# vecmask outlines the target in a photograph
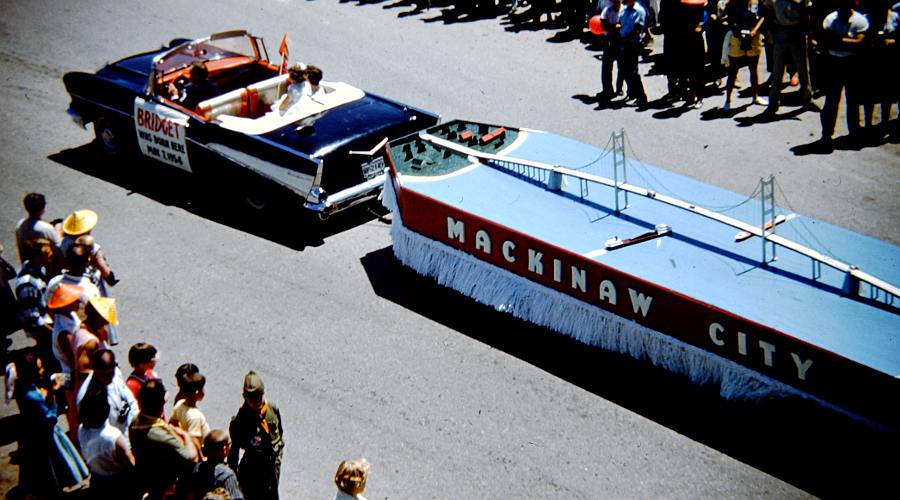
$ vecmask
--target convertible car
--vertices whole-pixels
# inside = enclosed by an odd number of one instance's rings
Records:
[[[438,115],[363,91],[349,84],[323,80],[314,98],[303,98],[286,112],[273,105],[286,93],[288,75],[269,59],[263,40],[244,31],[230,31],[195,40],[177,39],[160,49],[131,56],[107,65],[95,73],[73,72],[64,75],[63,82],[72,99],[67,113],[82,127],[92,122],[97,140],[107,154],[116,155],[139,152],[148,157],[211,179],[218,186],[221,182],[237,191],[251,207],[260,209],[285,196],[299,196],[304,207],[324,217],[377,196],[384,182],[384,159],[377,153],[387,141],[433,125],[441,120]],[[176,100],[171,91],[189,80],[191,68],[202,65],[208,75],[204,86],[195,86],[192,104]]]

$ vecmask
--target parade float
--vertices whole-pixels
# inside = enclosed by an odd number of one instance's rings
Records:
[[[895,284],[900,282],[900,250],[893,245],[784,210],[775,203],[775,179],[763,179],[752,197],[740,195],[624,157],[624,133],[613,134],[608,148],[599,148],[546,132],[456,120],[389,142],[383,157],[389,173],[382,200],[393,213],[392,234],[394,255],[405,265],[477,301],[597,347],[632,356],[684,375],[699,384],[716,384],[725,398],[804,397],[886,428],[900,428],[896,407],[900,390],[900,302]]]

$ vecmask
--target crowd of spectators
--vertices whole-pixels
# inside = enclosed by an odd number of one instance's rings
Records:
[[[749,105],[761,106],[760,121],[776,119],[783,104],[814,113],[820,112],[821,134],[819,145],[830,149],[842,94],[852,141],[879,141],[891,132],[889,121],[900,90],[897,73],[890,69],[898,58],[897,40],[899,3],[895,0],[636,0],[632,5],[626,0],[456,0],[448,10],[454,17],[467,16],[485,17],[507,12],[512,24],[557,27],[582,35],[589,28],[594,33],[585,39],[603,47],[600,87],[595,99],[603,103],[624,95],[623,103],[638,106],[702,108],[709,95],[725,93],[720,109],[734,115],[746,107],[732,105],[739,69],[748,68],[750,80]],[[667,80],[667,92],[662,96],[646,96],[638,69],[639,56],[656,61]],[[757,66],[764,53],[768,80],[760,83]],[[654,35],[662,35],[662,54],[652,54]],[[781,98],[784,87],[799,87],[790,100]],[[415,2],[417,10],[433,6],[431,1]],[[824,96],[824,105],[818,105],[813,98]],[[613,86],[613,66],[619,74]],[[876,119],[875,109],[881,107],[880,120]],[[594,25],[593,17],[603,21]]]
[[[8,353],[9,342],[4,342],[2,356],[6,369],[6,403],[16,402],[19,412],[15,461],[19,467],[18,493],[24,498],[58,498],[66,495],[96,499],[228,499],[269,500],[279,498],[279,480],[284,447],[282,418],[277,406],[268,399],[262,377],[252,370],[243,377],[243,402],[226,429],[210,428],[200,405],[205,396],[206,378],[193,362],[180,365],[174,375],[178,391],[169,407],[169,391],[156,370],[159,352],[150,342],[133,342],[128,351],[129,374],[122,373],[113,348],[119,341],[110,334],[118,319],[116,302],[108,290],[118,282],[101,250],[90,234],[99,218],[92,210],[78,210],[62,220],[43,221],[46,200],[41,194],[29,192],[22,201],[28,215],[17,223],[15,233],[20,262],[19,270],[0,256],[3,299],[0,320],[4,337],[21,329],[34,344]],[[369,463],[361,460],[342,462],[334,478],[338,498],[362,498]],[[59,419],[65,414],[65,430]]]

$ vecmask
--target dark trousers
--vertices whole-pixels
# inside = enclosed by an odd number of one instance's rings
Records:
[[[603,94],[611,95],[616,91],[613,87],[612,79],[613,65],[617,63],[619,77],[617,80],[621,82],[622,70],[621,55],[622,53],[621,46],[616,42],[611,41],[604,51],[603,56],[601,70],[601,81]],[[621,89],[621,84],[617,87]]]
[[[637,99],[639,101],[647,101],[645,90],[639,72],[638,63],[641,50],[641,46],[639,42],[635,41],[627,41],[623,43],[620,62],[620,69],[624,77],[627,87],[628,97]]]
[[[769,98],[770,102],[769,108],[776,111],[780,106],[781,86],[785,72],[790,61],[794,64],[798,73],[801,94],[804,103],[811,101],[812,96],[809,73],[806,32],[798,26],[792,27],[776,26],[774,51],[774,64],[770,79],[771,86]]]
[[[823,138],[828,139],[832,138],[835,131],[842,91],[846,94],[846,110],[848,130],[852,135],[860,131],[860,117],[861,91],[860,66],[858,56],[837,57],[830,55],[826,57],[824,85],[825,93],[825,102],[820,117]]]

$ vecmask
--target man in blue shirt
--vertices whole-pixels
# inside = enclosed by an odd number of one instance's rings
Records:
[[[646,22],[646,12],[642,6],[633,0],[625,0],[619,14],[620,33],[622,50],[621,59],[621,68],[627,84],[628,101],[634,100],[640,108],[647,105],[647,98],[638,68],[639,55],[642,48],[641,39]]]

